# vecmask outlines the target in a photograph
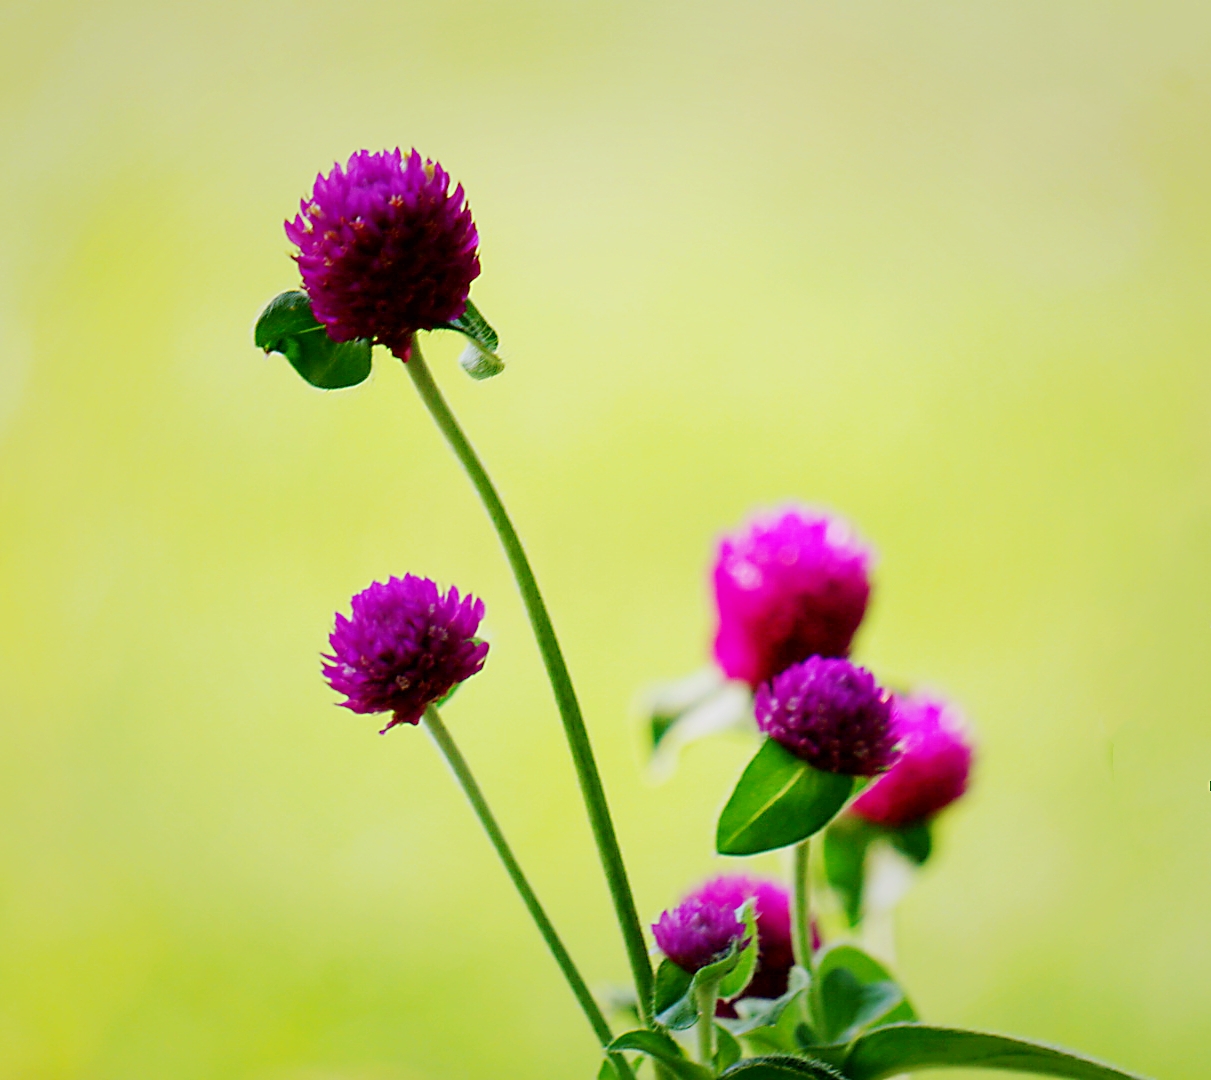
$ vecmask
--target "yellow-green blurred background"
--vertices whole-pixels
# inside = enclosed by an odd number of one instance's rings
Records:
[[[645,919],[710,871],[713,817],[751,747],[739,737],[694,747],[665,787],[644,780],[633,702],[641,686],[700,667],[712,629],[705,575],[715,537],[757,508],[795,498],[843,511],[880,550],[875,602],[857,652],[885,678],[934,686],[960,701],[979,728],[980,764],[972,796],[941,825],[939,853],[899,912],[900,971],[927,1019],[1028,1034],[1077,1047],[1167,1080],[1204,1076],[1211,997],[1211,745],[1207,656],[1211,626],[1211,14],[1199,3],[696,3],[78,2],[6,0],[0,22],[0,1077],[24,1080],[420,1080],[590,1077],[598,1057],[587,1029],[429,741],[338,710],[318,671],[333,612],[372,579],[414,570],[484,597],[493,653],[447,715],[588,978],[603,987],[626,975],[554,713],[514,590],[485,519],[395,360],[379,355],[370,383],[326,396],[251,347],[250,325],[263,302],[298,281],[281,225],[317,173],[360,147],[418,146],[466,185],[480,228],[484,271],[473,296],[502,334],[507,374],[476,385],[455,368],[456,342],[429,345],[436,372],[495,473],[530,547],[580,687]]]

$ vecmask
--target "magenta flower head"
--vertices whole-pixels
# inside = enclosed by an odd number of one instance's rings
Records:
[[[706,882],[686,898],[735,912],[751,899],[755,901],[755,909],[758,940],[758,957],[755,972],[743,994],[747,997],[777,998],[787,990],[789,973],[794,961],[792,942],[789,897],[786,889],[778,882],[755,879],[740,875],[719,876]],[[718,1011],[724,1015],[734,1015],[734,1010],[721,1001]]]
[[[691,974],[726,955],[735,942],[742,948],[747,944],[744,925],[735,912],[741,904],[733,905],[718,898],[690,895],[676,908],[664,912],[652,928],[657,945],[670,960]]]
[[[921,696],[895,700],[894,727],[902,746],[902,753],[890,770],[867,789],[852,805],[852,812],[873,823],[895,828],[927,820],[965,793],[973,757],[971,739],[963,718],[952,706],[932,698]]]
[[[402,579],[392,577],[385,583],[374,583],[351,599],[352,618],[337,614],[323,673],[332,688],[348,698],[339,704],[358,714],[391,712],[394,716],[383,732],[400,723],[417,724],[427,706],[445,696],[453,687],[481,670],[489,645],[474,637],[485,610],[482,602],[469,595],[462,597],[454,586],[443,596],[433,581],[408,574]]]
[[[754,704],[758,728],[795,755],[819,770],[855,776],[872,776],[887,769],[896,757],[897,735],[893,728],[893,710],[891,693],[879,687],[871,673],[845,660],[814,656],[783,671],[757,689]]]
[[[865,611],[870,594],[869,571],[872,555],[842,519],[791,507],[777,515],[757,518],[738,533],[722,538],[713,574],[718,620],[713,653],[727,677],[746,681],[753,688],[791,665],[814,655],[845,657]]]
[[[415,332],[445,324],[464,313],[471,282],[480,274],[477,232],[461,185],[449,192],[450,176],[437,164],[421,157],[414,149],[405,159],[399,150],[354,153],[343,170],[337,163],[327,176],[318,175],[311,196],[300,201],[300,214],[285,224],[287,236],[300,250],[296,257],[314,314],[335,342],[363,338],[385,345],[406,362]]]

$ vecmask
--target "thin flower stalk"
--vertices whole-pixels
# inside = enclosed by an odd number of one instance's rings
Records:
[[[641,1017],[645,1023],[651,1024],[652,968],[622,856],[581,710],[549,615],[521,541],[488,474],[435,383],[418,345],[414,343],[405,367],[428,411],[463,467],[482,502],[497,533],[518,586],[539,648],[556,702],[630,964]]]

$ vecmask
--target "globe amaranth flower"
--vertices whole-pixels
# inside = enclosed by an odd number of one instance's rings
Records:
[[[879,687],[871,673],[845,660],[814,656],[785,670],[759,688],[753,700],[758,727],[788,750],[819,770],[855,776],[872,776],[889,768],[896,756],[897,736],[893,726],[893,709],[891,693]]]
[[[721,540],[713,575],[718,621],[714,647],[715,658],[726,675],[755,687],[791,665],[813,655],[844,657],[863,617],[870,594],[869,569],[873,555],[841,518],[791,507],[775,515],[756,518],[742,530]]]
[[[412,151],[405,159],[399,150],[353,153],[344,169],[337,163],[327,175],[318,175],[311,196],[300,201],[300,213],[285,225],[287,236],[300,250],[296,257],[314,314],[335,342],[363,337],[382,344],[406,362],[415,332],[448,323],[464,312],[471,282],[479,275],[478,235],[461,185],[449,192],[450,177],[440,166]]]
[[[736,916],[737,906],[716,898],[691,895],[675,908],[664,912],[652,928],[657,945],[668,958],[691,974],[726,955],[735,942],[744,948],[748,940],[745,936],[745,924]]]
[[[777,998],[787,990],[790,971],[794,963],[792,940],[789,896],[785,887],[774,881],[756,879],[741,875],[726,875],[709,880],[687,897],[735,911],[750,900],[754,900],[758,941],[758,958],[753,976],[744,992],[745,997]],[[736,1010],[727,1002],[720,1001],[717,1006],[717,1015],[734,1016]],[[813,938],[817,937],[813,923]]]
[[[893,724],[903,750],[895,764],[857,799],[851,807],[852,812],[873,823],[889,827],[900,827],[926,820],[960,797],[966,790],[973,754],[970,736],[963,718],[951,705],[930,697],[896,698]]]
[[[334,631],[329,638],[332,654],[324,656],[323,674],[334,690],[347,696],[341,705],[358,714],[391,712],[394,716],[383,732],[400,723],[417,724],[427,706],[445,696],[453,687],[481,670],[489,647],[474,637],[485,610],[482,602],[469,595],[462,597],[454,586],[443,596],[434,581],[409,574],[402,578],[390,577],[386,583],[374,583],[351,599],[352,617],[336,614]]]

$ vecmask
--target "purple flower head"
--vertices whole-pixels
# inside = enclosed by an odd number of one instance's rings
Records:
[[[851,641],[863,617],[870,593],[868,570],[873,556],[843,519],[792,507],[778,514],[754,519],[746,528],[721,540],[713,575],[718,621],[713,653],[727,677],[745,681],[754,688],[786,668],[813,655],[842,658],[848,654]]]
[[[864,792],[853,804],[852,811],[868,821],[890,827],[899,827],[927,819],[961,796],[966,790],[973,754],[969,731],[957,710],[942,701],[922,696],[895,700],[894,728],[903,746],[901,754],[889,771]]]
[[[787,990],[790,969],[794,965],[789,898],[786,888],[776,882],[755,879],[740,875],[726,875],[707,881],[687,898],[735,911],[754,898],[758,941],[758,959],[754,974],[743,995],[775,999]],[[734,1009],[721,1001],[718,1011],[723,1015],[735,1015]]]
[[[385,346],[406,362],[414,333],[454,320],[464,312],[471,282],[480,274],[477,232],[461,185],[449,192],[450,176],[437,164],[421,157],[414,149],[405,159],[399,150],[353,153],[344,169],[337,163],[328,175],[318,175],[311,196],[300,201],[300,214],[284,225],[288,237],[300,250],[296,257],[315,317],[326,326],[329,336],[338,342],[364,337]]]
[[[691,974],[726,955],[733,943],[748,944],[744,937],[745,925],[736,915],[737,906],[715,899],[690,895],[676,908],[663,912],[659,920],[652,928],[657,945],[668,958]]]
[[[897,737],[893,727],[892,696],[878,685],[868,671],[845,660],[814,656],[783,671],[757,690],[754,703],[758,728],[794,754],[820,770],[849,775],[872,776],[888,768],[896,757]]]
[[[485,610],[482,602],[469,595],[462,598],[454,586],[442,597],[435,582],[409,574],[402,579],[390,577],[386,583],[374,583],[351,599],[352,618],[337,614],[323,673],[332,688],[348,698],[339,704],[358,714],[392,712],[394,716],[383,732],[400,723],[417,724],[427,706],[445,696],[454,686],[481,670],[489,647],[474,637]]]

